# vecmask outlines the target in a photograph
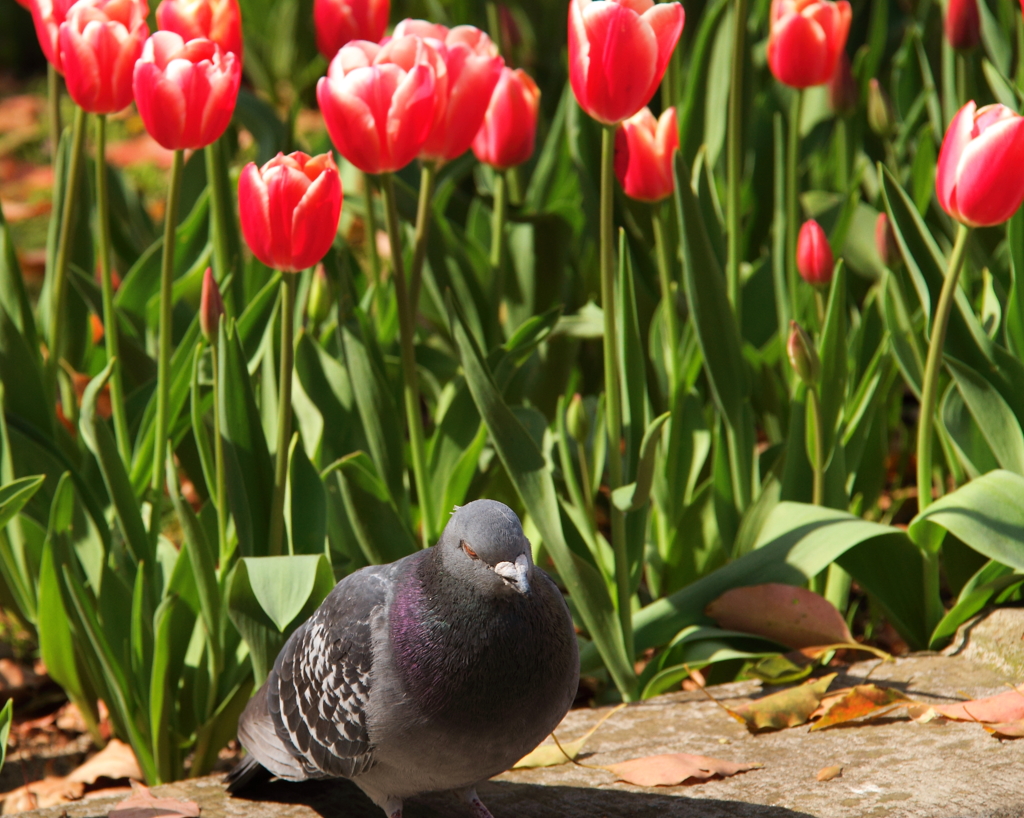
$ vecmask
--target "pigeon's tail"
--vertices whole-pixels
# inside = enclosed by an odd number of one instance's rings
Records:
[[[237,793],[251,786],[269,780],[273,774],[268,770],[252,755],[248,755],[226,775],[223,780],[229,793]]]

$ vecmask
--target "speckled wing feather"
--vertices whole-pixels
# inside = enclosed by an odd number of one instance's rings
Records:
[[[387,589],[393,570],[391,566],[376,566],[363,569],[347,577],[335,587],[315,614],[290,637],[277,659],[267,684],[268,704],[278,736],[291,750],[309,778],[354,777],[373,766],[373,754],[366,725],[373,655],[372,633],[374,617],[380,616],[387,601]]]

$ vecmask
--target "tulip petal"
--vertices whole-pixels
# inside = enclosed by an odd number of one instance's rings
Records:
[[[453,159],[465,152],[481,125],[495,87],[500,78],[503,61],[500,57],[484,57],[471,54],[460,60],[459,71],[453,71],[449,63],[449,93],[444,119],[440,128],[432,130],[421,152],[426,157],[446,161]]]
[[[269,196],[267,188],[255,163],[250,162],[241,172],[238,189],[239,215],[243,235],[252,252],[261,262],[269,267],[273,267],[274,261],[270,248],[271,226],[269,214]]]
[[[1024,199],[1024,117],[1015,116],[991,126],[964,147],[957,167],[956,206],[964,222],[972,226],[989,226],[1003,223],[1011,217]]]
[[[137,106],[148,131],[159,144],[172,151],[178,148],[186,115],[185,99],[180,87],[166,78],[155,64],[140,61],[135,66],[133,81],[133,91]]]
[[[367,102],[351,90],[352,85],[344,79],[321,78],[317,87],[317,97],[330,137],[342,155],[362,171],[370,173],[382,173],[381,158],[381,140],[374,114]],[[377,68],[357,69],[373,75]]]
[[[971,136],[974,125],[974,116],[976,105],[973,100],[963,106],[950,123],[943,141],[938,158],[936,176],[936,193],[938,201],[943,210],[958,218],[958,212],[955,208],[954,195],[957,185],[957,172],[961,157],[967,145],[971,140]]]
[[[658,48],[654,76],[644,104],[651,99],[662,79],[675,47],[684,27],[685,17],[683,6],[679,3],[657,3],[644,13],[641,19],[650,26],[656,38]]]
[[[793,14],[778,23],[768,44],[767,57],[770,69],[778,80],[792,88],[804,88],[827,82],[828,44],[824,32],[818,23],[799,14]]]
[[[329,249],[336,235],[341,210],[342,194],[340,177],[333,167],[321,173],[309,187],[295,209],[292,218],[291,253],[294,270],[301,270],[312,266],[322,259]]]
[[[435,103],[433,70],[425,65],[417,65],[408,73],[395,90],[387,116],[388,171],[398,170],[410,162],[420,151],[431,130]]]
[[[658,44],[653,29],[641,20],[635,12],[614,2],[594,2],[589,5],[582,16],[590,46],[591,64],[587,79],[588,114],[605,124],[615,124],[633,115],[648,101],[648,95],[655,73],[658,51]]]

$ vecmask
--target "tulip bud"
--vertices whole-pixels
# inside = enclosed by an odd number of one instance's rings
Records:
[[[945,33],[948,41],[954,49],[963,50],[968,50],[977,46],[980,41],[980,17],[977,0],[948,0],[945,21]]]
[[[884,211],[878,214],[875,225],[875,239],[876,249],[884,265],[891,268],[896,266],[901,260],[899,249],[893,229],[886,213]]]
[[[322,259],[329,249],[336,235],[342,206],[342,184],[335,164],[330,152],[313,157],[297,151],[286,156],[280,153],[259,169],[252,161],[243,169],[239,179],[239,212],[243,236],[255,256],[268,267],[286,272],[296,272],[312,266]]]
[[[797,244],[797,268],[802,278],[807,282],[815,286],[824,286],[829,284],[832,278],[834,265],[833,256],[827,237],[818,223],[813,219],[807,221],[803,224],[799,233]]]
[[[954,117],[948,128],[939,153],[936,176],[936,191],[939,204],[953,218],[969,226],[991,226],[1007,221],[1024,201],[1024,118],[1001,104],[991,105],[976,110],[975,101],[969,101]]]
[[[218,285],[212,273],[212,269],[208,267],[203,276],[199,313],[199,321],[202,334],[208,343],[216,343],[218,335],[220,321],[225,312],[223,301]]]
[[[342,47],[354,40],[362,40],[377,42],[384,36],[390,13],[390,0],[314,0],[313,11],[317,48],[329,62]]]
[[[840,53],[844,50],[852,16],[851,8],[847,0],[832,2],[828,0],[772,0],[770,12],[770,29],[766,55],[770,70],[779,81],[793,88],[804,88],[828,82],[835,70]]]
[[[856,112],[859,99],[858,86],[856,80],[853,75],[849,58],[844,50],[840,55],[836,68],[828,82],[828,91],[830,108],[838,116],[846,117]]]
[[[813,341],[801,326],[795,321],[790,320],[790,332],[787,343],[787,352],[791,365],[803,383],[809,386],[815,385],[820,377],[821,364]]]
[[[666,108],[658,121],[646,107],[621,124],[616,133],[614,170],[627,196],[640,201],[657,202],[671,195],[674,189],[673,156],[680,143],[675,107]]]
[[[307,316],[312,326],[319,326],[327,317],[332,305],[333,298],[330,286],[323,265],[319,264],[315,269],[310,288],[307,305]]]
[[[499,170],[504,170],[527,161],[533,155],[540,95],[540,91],[533,79],[521,69],[514,70],[504,66],[501,76],[493,92],[483,121],[472,143],[472,149],[478,160]]]
[[[867,106],[867,118],[869,126],[876,135],[885,138],[894,136],[897,129],[896,116],[888,97],[876,78],[872,78],[869,82],[869,86]]]
[[[570,83],[577,102],[588,115],[605,125],[615,125],[631,117],[650,101],[661,80],[684,25],[685,13],[679,2],[654,3],[650,0],[571,0],[569,7],[568,38]]]
[[[193,39],[208,39],[218,44],[224,52],[233,52],[240,60],[243,52],[241,17],[238,0],[163,0],[156,9],[156,17],[159,28],[177,33],[187,42]]]
[[[88,113],[105,114],[117,112],[128,106],[132,100],[133,69],[142,52],[148,33],[146,18],[148,10],[145,0],[80,0],[69,11],[66,20],[59,28],[58,44],[69,96]]]
[[[146,41],[142,54],[134,69],[133,88],[136,104],[146,129],[160,145],[170,150],[197,149],[213,143],[224,133],[232,117],[241,77],[241,62],[234,52],[224,52],[213,40],[193,39],[186,43],[180,35],[169,31],[157,31]]]
[[[575,393],[569,403],[566,413],[566,423],[568,432],[578,443],[582,444],[587,440],[590,430],[590,423],[580,393]]]

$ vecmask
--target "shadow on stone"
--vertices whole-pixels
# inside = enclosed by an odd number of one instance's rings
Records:
[[[606,818],[754,818],[811,818],[810,814],[779,807],[673,794],[653,794],[594,788],[524,784],[491,780],[478,787],[480,796],[497,818],[563,818],[567,816],[602,816]],[[234,803],[230,813],[255,816],[264,812],[298,817],[299,813],[292,809],[281,810],[280,806],[305,807],[325,818],[382,818],[383,814],[354,784],[346,780],[296,783],[277,781],[256,785],[229,799]],[[471,812],[450,793],[434,793],[406,801],[404,818],[468,818]],[[253,809],[237,809],[246,801],[251,802]]]

